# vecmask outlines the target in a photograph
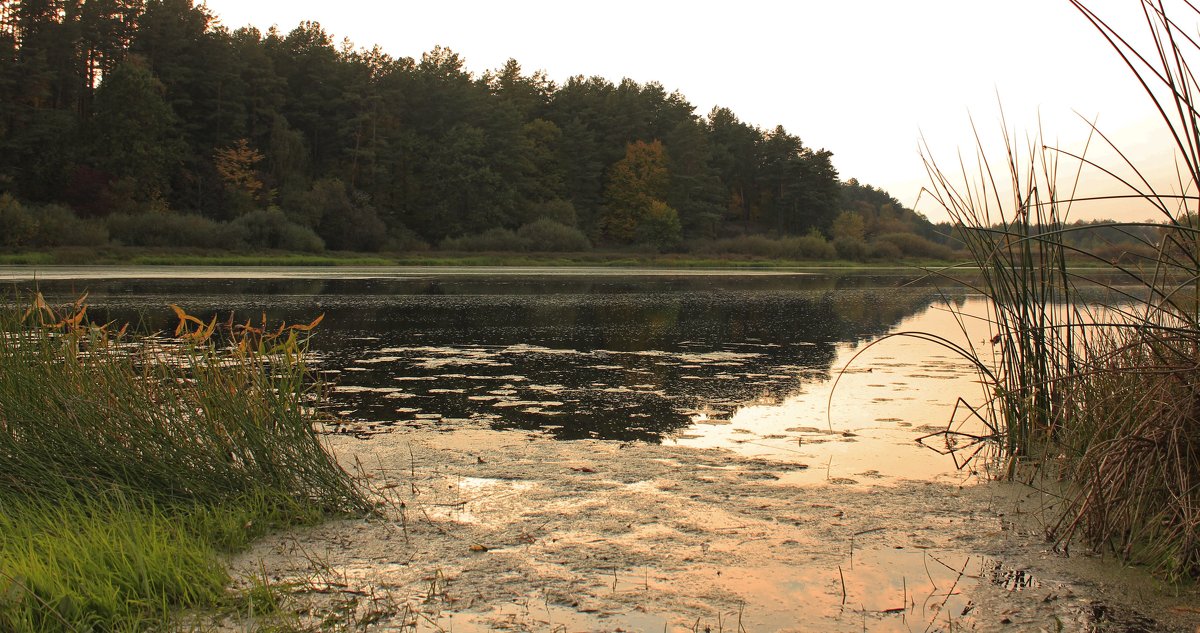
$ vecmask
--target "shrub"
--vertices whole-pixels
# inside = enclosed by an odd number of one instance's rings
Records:
[[[20,203],[8,193],[0,195],[0,246],[9,247],[17,247],[26,246],[36,233],[36,222]]]
[[[954,251],[949,247],[932,242],[918,235],[911,233],[888,233],[876,237],[875,242],[885,242],[893,244],[904,256],[948,260],[953,259]]]
[[[541,252],[577,252],[590,250],[591,244],[586,235],[578,229],[550,219],[543,218],[522,226],[517,233],[518,238],[525,241],[528,245],[529,250]]]
[[[652,200],[647,206],[642,217],[638,221],[635,233],[636,239],[640,242],[651,244],[660,250],[667,250],[677,247],[681,241],[682,227],[677,211],[665,203],[659,200]]]
[[[866,255],[867,259],[887,261],[896,261],[902,259],[903,254],[899,248],[894,243],[887,241],[877,241],[869,244]]]
[[[94,247],[106,245],[109,240],[108,230],[101,221],[80,219],[70,209],[57,205],[47,205],[36,209],[32,214],[36,225],[36,232],[32,240],[36,245],[46,247],[69,246],[79,246]]]
[[[389,251],[394,252],[425,252],[430,250],[431,246],[412,230],[402,225],[390,227],[388,241],[384,248]]]
[[[837,254],[835,248],[823,237],[817,234],[776,238],[763,235],[749,235],[713,240],[695,240],[690,243],[690,252],[700,254],[723,255],[735,254],[737,255],[799,260],[824,260],[833,259]]]
[[[367,205],[354,204],[338,212],[326,213],[317,231],[331,249],[339,250],[379,252],[387,242],[387,227],[373,208]]]
[[[1157,249],[1152,245],[1146,244],[1127,243],[1123,244],[1104,244],[1088,249],[1089,253],[1095,257],[1111,263],[1136,263],[1153,261],[1158,255]]]
[[[547,219],[569,227],[576,227],[578,223],[577,211],[571,202],[560,199],[556,199],[548,201],[536,203],[531,206],[530,213],[534,219]]]
[[[314,232],[308,228],[290,222],[283,226],[279,238],[279,244],[278,248],[286,250],[314,253],[325,251],[325,242]]]
[[[479,234],[445,239],[440,246],[441,250],[452,251],[481,252],[519,252],[529,250],[530,243],[509,229],[493,228]]]
[[[10,196],[6,194],[0,197],[0,246],[15,247],[103,246],[109,242],[109,233],[101,221],[80,219],[68,208],[58,205],[49,205],[27,208]]]
[[[825,260],[833,259],[836,255],[834,247],[821,235],[815,233],[798,237],[789,237],[778,240],[777,253],[775,257],[783,259],[802,259]]]
[[[388,243],[387,227],[365,195],[349,188],[339,179],[328,178],[316,182],[310,191],[287,201],[286,214],[300,225],[313,228],[329,249],[338,250],[378,252]]]
[[[290,222],[285,214],[276,207],[265,210],[256,210],[240,217],[232,223],[245,233],[245,242],[252,247],[307,252],[321,252],[324,248],[324,243],[318,235],[310,229]]]
[[[770,256],[773,249],[772,240],[763,235],[751,235],[709,240],[696,240],[691,243],[690,250],[695,253],[719,255],[733,254],[757,256]]]
[[[846,237],[839,237],[833,241],[833,245],[838,257],[842,259],[856,261],[861,261],[867,259],[868,250],[868,246],[863,240]]]
[[[198,215],[170,213],[155,213],[136,215],[114,214],[107,219],[107,228],[113,239],[127,246],[160,247],[196,247],[218,249],[235,249],[244,248],[247,235],[244,226],[218,222]]]

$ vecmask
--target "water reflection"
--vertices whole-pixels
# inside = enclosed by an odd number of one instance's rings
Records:
[[[656,441],[689,427],[696,418],[727,419],[746,405],[781,402],[808,384],[828,378],[840,345],[885,333],[906,317],[926,308],[939,295],[932,287],[904,286],[910,276],[831,274],[656,274],[648,275],[363,275],[254,279],[240,275],[163,278],[69,279],[40,281],[42,291],[64,300],[87,289],[96,317],[140,321],[152,329],[173,330],[175,320],[165,305],[177,302],[195,315],[265,315],[271,321],[305,322],[321,312],[327,314],[314,346],[321,368],[334,383],[332,394],[336,409],[348,418],[371,423],[375,431],[396,425],[456,427],[466,420],[501,428],[546,429],[562,439],[590,437]]]
[[[959,397],[978,407],[987,397],[971,362],[926,338],[896,336],[867,343],[846,341],[835,345],[836,354],[832,364],[838,380],[808,380],[781,401],[741,406],[730,419],[697,418],[695,425],[670,441],[698,448],[730,448],[746,456],[803,464],[810,468],[794,470],[780,479],[785,484],[873,485],[897,478],[931,480],[944,475],[959,476],[954,459],[938,459],[928,447],[946,450],[944,434],[926,438],[924,446],[916,440],[948,429],[982,436],[988,431],[966,406],[955,407]],[[965,347],[973,346],[985,358],[992,350],[987,322],[981,319],[958,319],[956,315],[985,315],[987,303],[978,297],[956,301],[952,311],[939,300],[902,319],[889,332],[935,332]],[[979,447],[966,447],[957,457],[964,458]]]

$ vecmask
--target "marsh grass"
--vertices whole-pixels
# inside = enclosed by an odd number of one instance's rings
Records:
[[[4,561],[0,577],[0,626],[10,631],[39,631],[108,629],[135,630],[169,615],[169,609],[216,604],[221,599],[227,577],[212,545],[171,512],[159,511],[115,493],[99,497],[7,504],[0,521],[0,561]]]
[[[116,257],[115,262],[143,266],[386,266],[395,265],[395,260],[386,257],[347,255],[312,255],[288,253],[256,254],[181,254],[176,253],[160,255],[141,254],[126,258]]]
[[[1071,2],[1103,35],[1146,90],[1174,140],[1179,169],[1174,193],[1163,193],[1093,125],[1091,142],[1107,144],[1123,164],[1104,168],[1088,158],[1087,148],[1077,154],[1042,144],[1038,137],[1021,146],[1006,132],[1002,162],[990,161],[978,139],[977,179],[952,177],[927,158],[932,185],[927,191],[958,223],[981,280],[976,287],[990,299],[988,319],[995,336],[988,345],[968,350],[991,389],[992,400],[979,411],[999,441],[1009,477],[1050,477],[1060,482],[1066,496],[1062,516],[1048,523],[1048,533],[1065,551],[1078,535],[1098,549],[1109,549],[1125,559],[1149,564],[1172,579],[1200,576],[1200,252],[1195,193],[1200,182],[1200,115],[1195,108],[1198,85],[1186,60],[1199,49],[1158,2],[1142,2],[1151,42],[1149,55],[1140,52],[1081,2]],[[1117,180],[1129,193],[1119,196],[1132,209],[1157,214],[1161,221],[1133,254],[1116,258],[1069,246],[1067,220],[1073,209],[1099,200],[1077,191],[1083,169],[1096,170]],[[1116,225],[1131,237],[1146,235],[1145,224]],[[1091,261],[1086,271],[1067,264]]]
[[[185,607],[212,606],[221,599],[228,579],[217,553],[233,551],[271,528],[314,521],[325,515],[369,510],[362,490],[325,450],[313,426],[314,393],[305,364],[306,337],[317,323],[276,328],[201,320],[177,308],[181,323],[173,336],[130,337],[123,329],[89,323],[83,299],[64,309],[52,308],[37,294],[25,310],[9,308],[0,312],[0,630],[29,631],[136,630],[163,624]]]

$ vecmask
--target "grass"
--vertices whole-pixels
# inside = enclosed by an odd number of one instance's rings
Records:
[[[200,265],[213,266],[383,266],[394,265],[394,260],[382,257],[354,256],[328,256],[293,254],[253,255],[213,254],[209,255],[139,255],[131,257],[127,262],[131,265],[162,266],[196,266]]]
[[[535,255],[502,253],[486,254],[459,254],[408,256],[399,257],[396,261],[397,265],[416,266],[502,267],[507,266],[553,267],[592,266],[617,268],[626,267],[652,267],[690,269],[703,268],[728,268],[775,269],[823,267],[856,268],[891,267],[906,265],[913,266],[929,262],[908,262],[893,264],[870,264],[838,260],[827,261],[756,258],[742,256],[710,257],[670,254],[631,255],[627,253],[588,253],[553,255]]]
[[[0,253],[0,265],[53,265],[58,261],[54,254],[47,252],[28,252],[26,253]]]
[[[1157,2],[1143,2],[1153,52],[1143,55],[1081,2],[1072,3],[1113,46],[1119,57],[1140,79],[1177,143],[1175,150],[1180,167],[1174,193],[1160,192],[1134,164],[1101,167],[1087,158],[1087,151],[1074,153],[1042,145],[1036,137],[1022,149],[1005,133],[1003,161],[991,161],[980,146],[979,179],[959,184],[929,159],[932,197],[961,225],[974,263],[981,275],[977,288],[990,299],[989,321],[996,335],[989,350],[963,350],[974,359],[991,388],[992,400],[982,407],[1007,462],[1006,475],[1053,478],[1065,493],[1063,514],[1050,522],[1049,534],[1065,552],[1079,536],[1097,550],[1107,550],[1128,561],[1147,564],[1173,581],[1200,577],[1200,343],[1200,235],[1195,192],[1200,189],[1200,115],[1195,108],[1198,85],[1186,61],[1199,48]],[[1132,209],[1156,214],[1163,220],[1152,240],[1144,240],[1138,255],[1115,261],[1068,245],[1066,224],[1072,211],[1095,200],[1078,191],[1079,173],[1093,167],[1115,178],[1130,192],[1123,196]],[[1081,261],[1093,262],[1086,272],[1069,264]],[[1093,127],[1093,140],[1108,143],[1102,132]]]
[[[0,592],[5,597],[0,615],[5,630],[22,631],[90,630],[95,629],[136,630],[166,619],[173,608],[209,606],[222,600],[227,575],[214,549],[194,526],[178,521],[172,512],[152,509],[116,494],[99,497],[11,504],[0,518],[0,559],[3,563]]]
[[[270,330],[248,324],[223,328],[179,311],[181,325],[174,336],[132,339],[108,327],[88,324],[83,300],[66,310],[54,310],[37,295],[26,312],[9,307],[0,314],[0,631],[140,630],[164,627],[184,609],[219,605],[229,581],[219,554],[237,550],[256,536],[276,527],[315,521],[330,514],[366,512],[369,508],[361,489],[324,449],[313,427],[313,392],[304,363],[305,338],[314,324]]]

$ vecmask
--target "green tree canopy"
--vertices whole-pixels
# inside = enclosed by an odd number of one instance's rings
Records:
[[[154,202],[169,192],[171,176],[180,163],[185,148],[179,136],[178,120],[164,96],[165,88],[143,63],[134,59],[115,68],[104,81],[97,92],[90,134],[92,139],[90,155],[95,166],[111,175],[116,180],[125,181],[123,191],[132,198],[121,202],[146,203]]]
[[[528,72],[515,58],[477,77],[457,52],[438,45],[415,60],[334,40],[320,24],[305,20],[290,30],[229,29],[196,0],[0,0],[0,186],[25,203],[64,203],[83,216],[96,216],[139,206],[224,221],[276,204],[287,219],[318,232],[331,248],[376,248],[391,235],[433,243],[495,229],[513,230],[550,216],[610,244],[653,243],[664,249],[686,238],[711,239],[751,233],[786,234],[829,233],[840,210],[861,216],[867,238],[899,229],[927,231],[929,226],[877,189],[841,185],[829,151],[810,148],[782,127],[761,129],[718,107],[702,117],[682,94],[656,83],[578,75],[556,85],[541,71]],[[383,230],[349,230],[338,214],[372,225]],[[279,215],[255,216],[274,227]]]

